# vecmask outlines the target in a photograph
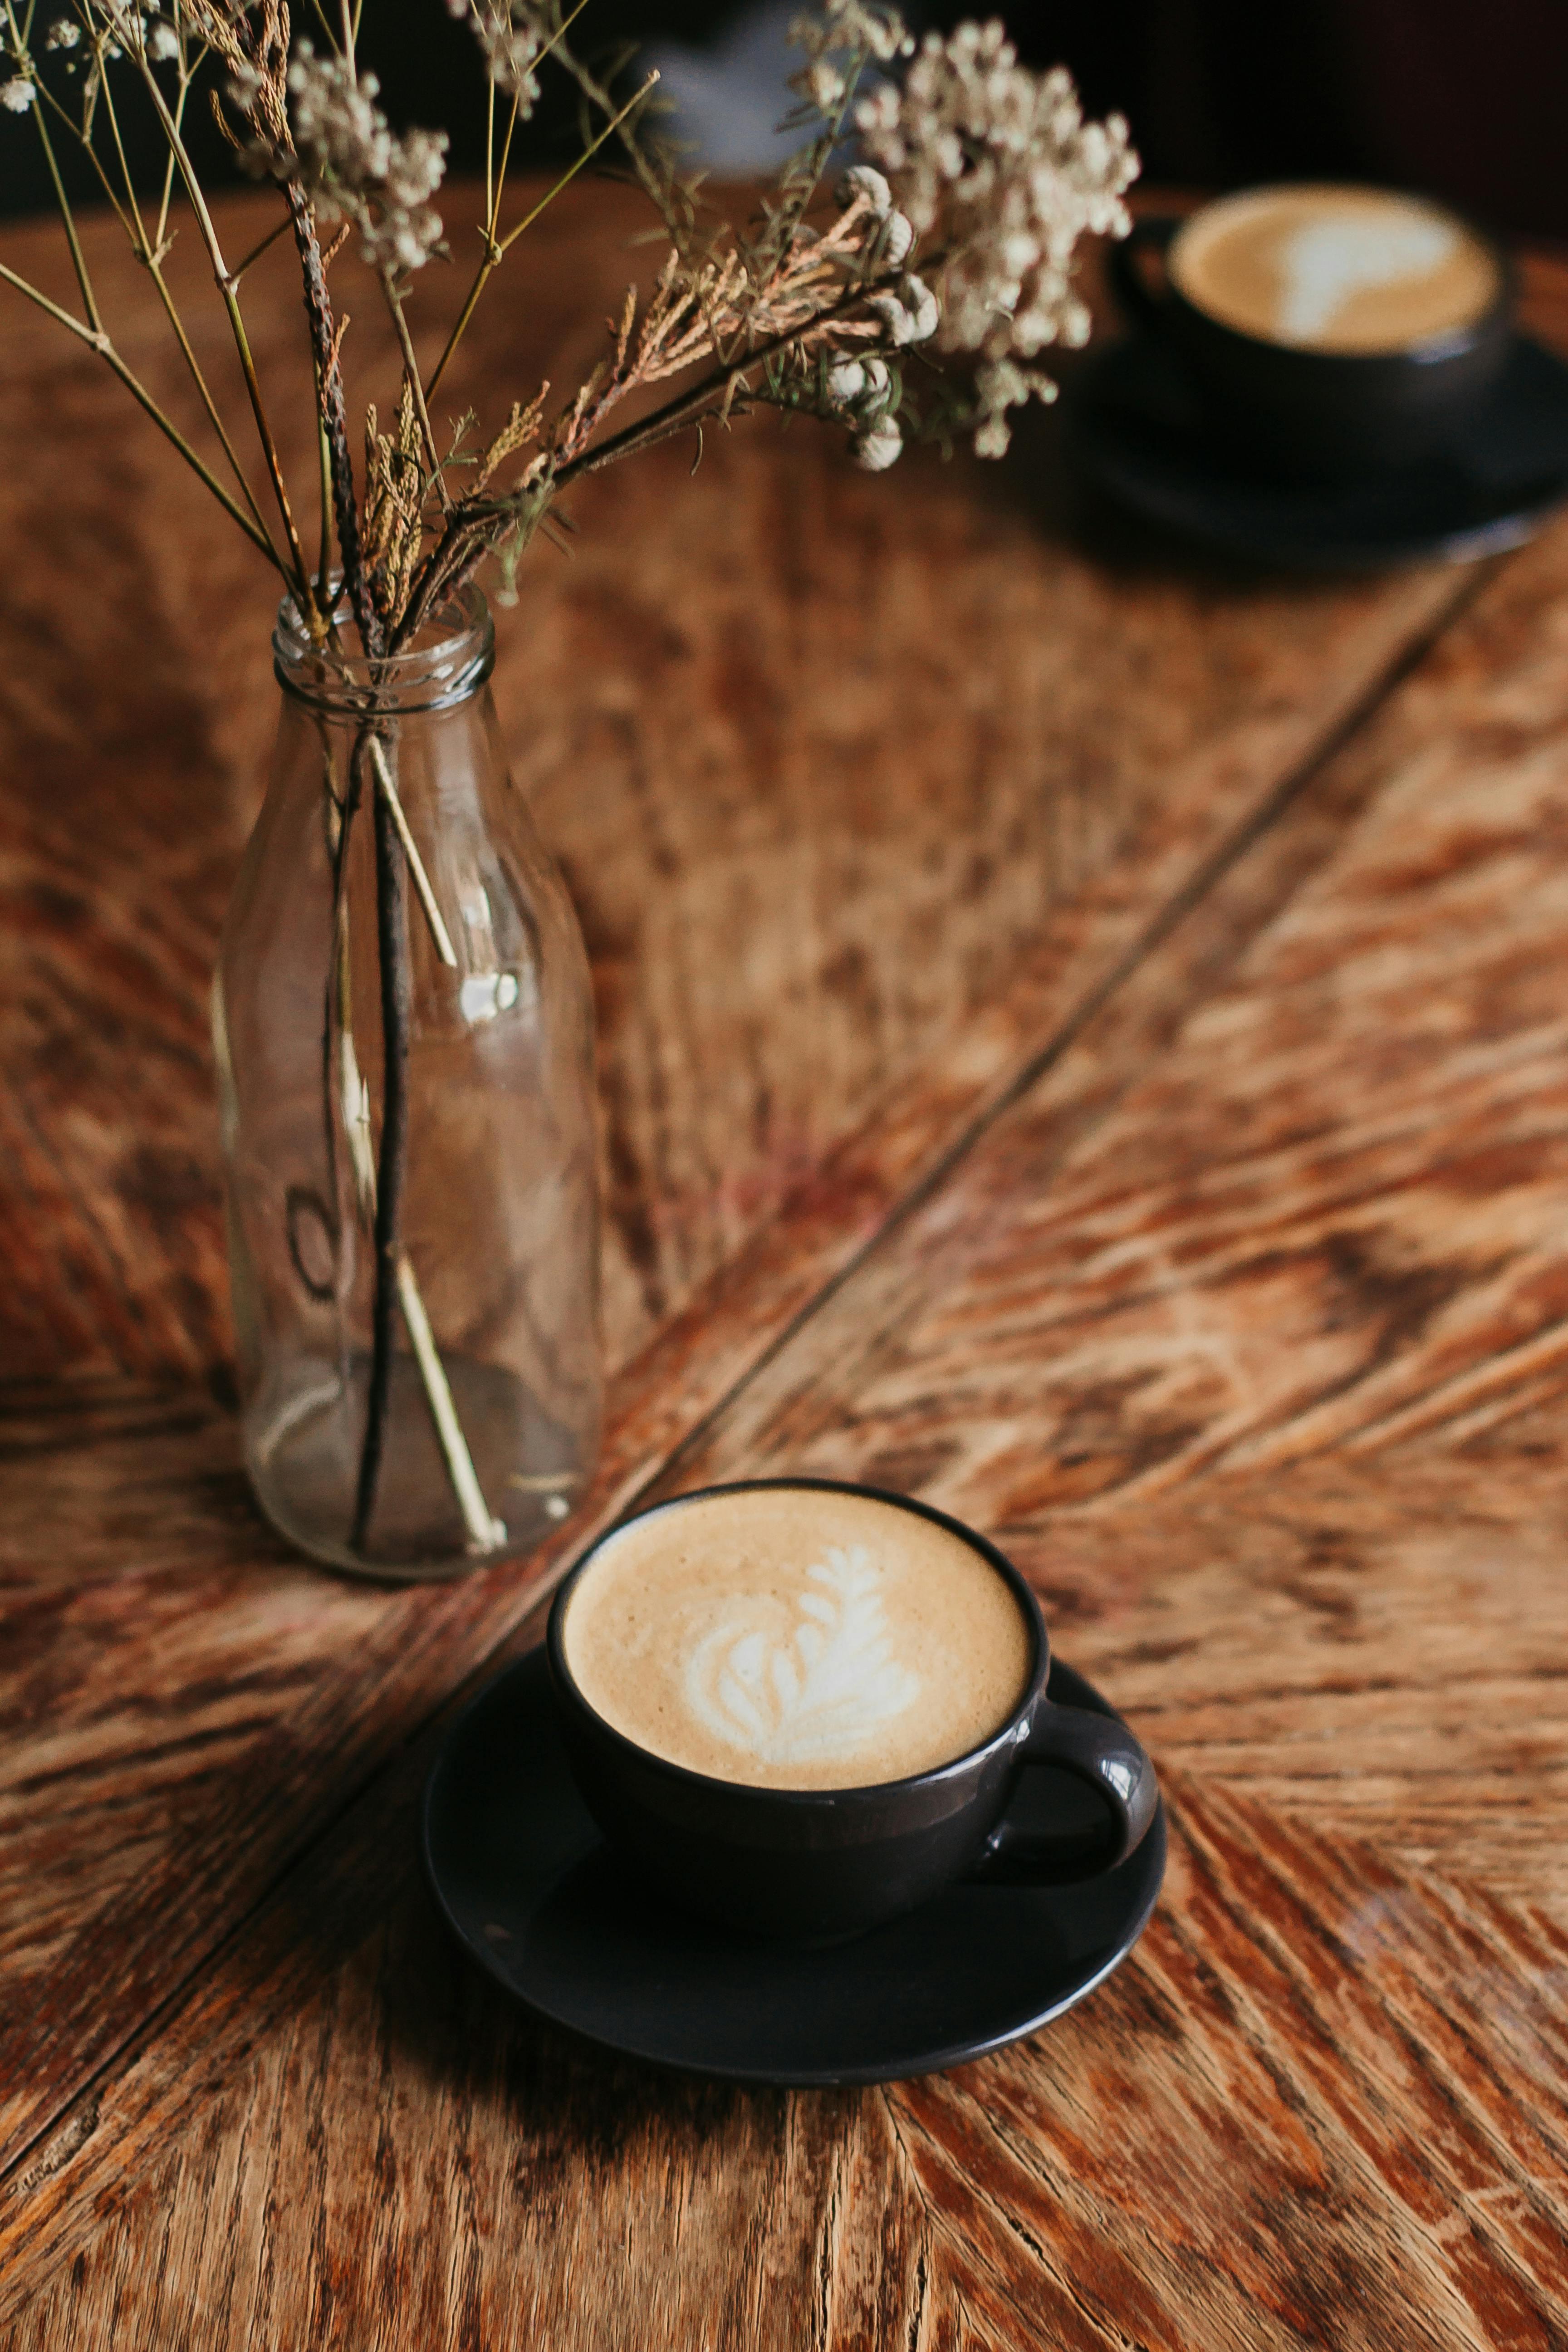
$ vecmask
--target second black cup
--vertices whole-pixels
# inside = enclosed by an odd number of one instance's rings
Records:
[[[1228,196],[1184,217],[1144,215],[1111,257],[1112,285],[1132,320],[1168,342],[1200,391],[1209,436],[1228,457],[1280,478],[1331,481],[1428,461],[1459,436],[1500,376],[1510,341],[1514,285],[1505,256],[1478,229],[1440,206],[1369,188],[1284,185]]]

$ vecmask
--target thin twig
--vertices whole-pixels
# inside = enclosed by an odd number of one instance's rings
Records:
[[[317,574],[317,604],[321,612],[328,611],[332,543],[332,492],[331,448],[321,414],[322,404],[320,375],[317,370],[317,421],[320,477],[319,556]]]
[[[375,1269],[372,1360],[367,1392],[367,1417],[350,1543],[355,1551],[364,1553],[377,1492],[389,1408],[401,1244],[401,1213],[408,1140],[407,1061],[411,993],[406,933],[405,866],[396,828],[385,796],[377,794],[373,806],[383,1048],[382,1122],[374,1228]]]
[[[120,129],[117,110],[114,102],[111,79],[107,72],[105,60],[100,50],[98,55],[102,101],[110,124],[116,154],[118,158],[133,233],[140,248],[145,250],[147,247],[145,232]]]
[[[348,1144],[359,1214],[372,1225],[376,1215],[377,1175],[370,1129],[368,1094],[353,1045],[348,906],[345,892],[347,839],[357,796],[353,787],[340,816],[333,858],[333,970],[329,981],[323,1045],[323,1077],[330,1169],[334,1169],[333,1034],[335,1026],[341,1071],[341,1111]],[[506,1526],[489,1513],[411,1261],[404,1251],[396,1271],[398,1297],[452,1488],[468,1529],[471,1549],[490,1550],[506,1539]],[[336,1203],[335,1171],[330,1177]]]
[[[205,198],[184,144],[144,50],[131,30],[117,0],[111,0],[106,13],[137,66],[190,201],[226,312],[293,567],[292,578],[302,614],[313,613],[310,572],[297,530],[287,488],[238,302]]]
[[[65,109],[43,83],[39,82],[37,86],[40,100],[68,131],[95,172],[104,197],[129,238],[133,236],[132,225],[93,143],[87,138]],[[63,203],[63,189],[57,187],[57,195],[62,200],[62,218],[69,211]],[[73,220],[68,227],[68,241],[75,233]]]
[[[453,503],[429,417],[425,393],[401,298],[389,269],[380,273],[384,295],[397,334],[405,371],[426,452],[426,458],[443,510],[450,513]]]
[[[183,135],[183,121],[187,97],[195,75],[209,53],[208,44],[201,44],[195,63],[188,62],[185,52],[185,27],[182,13],[176,13],[174,19],[176,34],[180,44],[179,89],[174,113],[174,129]],[[162,252],[167,235],[174,173],[174,159],[172,150],[165,161],[155,246]]]
[[[389,805],[440,961],[450,969],[458,969],[458,960],[448,930],[409,825],[380,738],[372,735],[369,751],[380,790]]]
[[[498,240],[496,213],[500,201],[499,188],[485,235],[487,250],[445,348],[430,377],[427,391],[432,397],[458,345],[491,274],[508,250],[575,177],[658,81],[659,76],[656,69],[636,94],[613,118],[593,142],[503,239]]]
[[[101,357],[153,421],[263,555],[288,577],[275,548],[208,467],[125,362],[102,330],[90,330],[5,264],[0,264],[0,280],[8,283]]]
[[[273,543],[265,519],[202,371],[156,257],[150,249],[141,255],[155,286],[178,345],[185,360],[190,375],[243,496],[259,530],[266,533],[269,546]]]
[[[33,111],[88,320],[94,332],[102,332],[102,322],[77,230],[42,110],[35,105]],[[5,16],[12,37],[13,51],[26,52],[26,42],[16,25],[11,0],[5,0]]]
[[[106,80],[104,96],[125,188],[125,205],[119,200],[97,151],[41,83],[44,98],[66,125],[92,164],[106,196],[138,256],[150,271],[181,353],[239,488],[258,528],[273,546],[263,516],[202,371],[161,269],[162,234],[157,250],[149,241],[140,211]],[[51,144],[40,113],[38,125],[69,245],[79,262],[78,276],[92,325],[101,327],[78,242],[73,215],[56,166]],[[11,0],[5,0],[6,15],[16,38]]]
[[[637,179],[668,226],[673,229],[669,191],[663,178],[656,170],[639,140],[624,128],[627,110],[616,113],[613,96],[571,48],[563,37],[565,29],[563,25],[554,45],[560,61],[584,94],[605,116],[613,118],[610,128],[621,130],[621,142]]]
[[[244,276],[268,248],[279,237],[289,232],[292,225],[289,215],[286,212],[278,222],[229,273],[229,284],[237,289]]]
[[[493,1550],[507,1540],[506,1523],[492,1517],[486,1503],[412,1265],[405,1253],[399,1257],[397,1272],[398,1296],[451,1484],[468,1530],[469,1551],[479,1553]]]

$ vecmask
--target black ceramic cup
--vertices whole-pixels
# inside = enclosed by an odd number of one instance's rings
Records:
[[[1254,336],[1219,320],[1186,296],[1166,265],[1182,232],[1217,208],[1205,206],[1199,215],[1140,216],[1127,240],[1110,251],[1113,290],[1131,320],[1168,342],[1200,393],[1207,436],[1228,459],[1284,478],[1332,482],[1401,468],[1427,461],[1459,436],[1500,377],[1511,340],[1514,284],[1507,257],[1474,226],[1450,215],[1463,233],[1481,246],[1495,267],[1497,294],[1489,307],[1471,322],[1392,352],[1320,351]]]
[[[983,1744],[952,1761],[902,1780],[845,1789],[776,1789],[705,1776],[661,1759],[623,1736],[588,1705],[567,1665],[563,1629],[574,1590],[594,1565],[600,1545],[591,1548],[560,1587],[550,1614],[546,1651],[572,1771],[599,1827],[663,1893],[729,1927],[812,1941],[847,1937],[910,1909],[960,1878],[1057,1885],[1083,1880],[1113,1867],[1140,1843],[1159,1803],[1154,1769],[1142,1747],[1119,1718],[1052,1704],[1047,1696],[1048,1633],[1030,1586],[994,1545],[931,1507],[868,1486],[800,1477],[710,1488],[653,1507],[669,1511],[707,1496],[755,1490],[826,1489],[860,1496],[934,1522],[969,1544],[1007,1585],[1031,1633],[1035,1656],[1026,1691],[1007,1720]],[[1061,1818],[1020,1827],[1004,1818],[1022,1778],[1038,1766],[1071,1775],[1089,1801],[1058,1807]]]

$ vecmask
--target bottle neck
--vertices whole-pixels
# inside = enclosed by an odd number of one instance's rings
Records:
[[[285,694],[344,727],[450,709],[479,696],[489,677],[494,665],[494,626],[483,595],[471,587],[462,590],[436,611],[408,647],[376,661],[357,650],[346,599],[340,597],[332,614],[332,631],[323,643],[313,639],[291,597],[281,602],[273,637],[275,674]]]

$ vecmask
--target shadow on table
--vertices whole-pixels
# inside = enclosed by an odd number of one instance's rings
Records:
[[[735,2133],[770,2137],[781,2127],[788,2096],[781,2091],[715,2083],[608,2052],[535,2015],[490,1979],[457,1947],[417,1874],[400,1895],[388,1932],[387,1968],[382,1989],[386,2031],[401,2068],[411,2070],[437,2102],[472,2110],[472,2128],[503,2132],[514,2150],[520,2135],[534,2167],[570,2156],[577,2166],[622,2160],[635,2144],[700,2139],[706,2143]],[[854,2105],[862,2094],[826,2091],[810,2096]]]
[[[1288,589],[1297,598],[1343,593],[1347,586],[1364,585],[1368,574],[1352,569],[1301,572],[1201,545],[1121,507],[1077,469],[1070,456],[1070,411],[1075,379],[1085,362],[1074,358],[1059,371],[1064,381],[1061,401],[1048,409],[1036,404],[1015,414],[1011,447],[1002,461],[980,462],[960,456],[953,461],[965,468],[966,485],[976,503],[1014,523],[1021,517],[1042,539],[1058,543],[1128,586],[1182,586],[1205,598],[1230,601]]]

